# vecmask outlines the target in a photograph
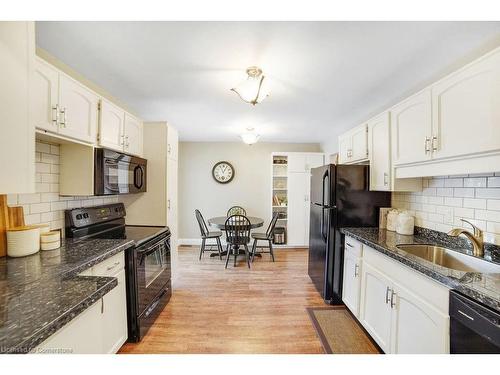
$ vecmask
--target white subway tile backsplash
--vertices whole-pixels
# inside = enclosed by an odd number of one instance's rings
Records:
[[[447,187],[463,187],[463,179],[461,178],[450,178],[444,180],[444,186]]]
[[[468,198],[464,198],[463,201],[463,207],[470,208],[482,209],[486,209],[486,199]]]
[[[490,188],[496,187],[500,187],[500,177],[489,177],[488,180],[488,187],[492,187]]]
[[[461,218],[468,220],[478,226],[485,231],[485,241],[500,244],[500,172],[492,173],[433,177],[423,179],[424,187],[423,192],[409,193],[393,193],[393,207],[404,209],[411,209],[415,211],[415,219],[416,225],[448,233],[454,227],[469,228],[468,224],[461,222]]]
[[[454,196],[457,197],[468,197],[472,198],[476,195],[475,194],[474,188],[454,188]]]
[[[472,187],[476,188],[483,187],[487,187],[487,181],[486,177],[477,177],[473,178],[465,178],[464,181],[464,187]]]
[[[59,157],[60,151],[59,146],[43,142],[37,141],[36,146],[36,194],[8,194],[7,201],[9,206],[21,206],[24,210],[25,222],[27,225],[44,223],[49,224],[52,229],[60,229],[64,228],[64,210],[68,209],[111,203],[115,203],[119,201],[118,197],[85,197],[59,196],[59,165],[60,161]],[[404,199],[416,200],[414,196],[409,196]]]
[[[490,210],[500,210],[500,200],[493,200],[489,199],[488,201],[487,199],[487,209]]]
[[[496,188],[480,188],[476,189],[476,197],[479,198],[483,198],[500,199],[500,189]]]
[[[35,193],[33,194],[19,194],[17,198],[17,202],[20,204],[26,204],[39,203],[40,201],[40,194]]]

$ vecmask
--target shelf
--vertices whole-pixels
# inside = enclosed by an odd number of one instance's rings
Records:
[[[273,178],[286,178],[289,176],[285,175],[273,175]]]
[[[287,208],[287,206],[280,206],[282,205],[278,206],[274,205],[271,207],[276,208]]]
[[[274,191],[286,191],[289,189],[285,188],[273,188]]]

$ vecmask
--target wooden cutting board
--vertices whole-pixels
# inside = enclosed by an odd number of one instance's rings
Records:
[[[24,227],[25,225],[24,218],[24,214],[23,207],[19,206],[15,207],[8,207],[8,228],[19,227]]]
[[[7,244],[6,231],[9,225],[8,209],[7,202],[7,195],[0,195],[0,257],[7,256]]]

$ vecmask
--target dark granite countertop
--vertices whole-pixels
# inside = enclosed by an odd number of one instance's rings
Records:
[[[403,235],[377,228],[344,228],[340,231],[348,236],[352,237],[380,252],[455,290],[496,310],[500,310],[500,274],[486,274],[453,270],[435,264],[396,248],[396,244],[404,244],[419,243],[436,245],[452,249],[472,256],[471,247],[467,240],[448,236],[443,233],[417,227],[414,235]],[[500,247],[490,244],[485,244],[485,260],[495,263],[500,264]]]
[[[0,258],[0,353],[25,353],[30,351],[115,287],[118,283],[115,277],[96,277],[78,276],[79,273],[132,246],[134,241],[114,239],[96,239],[80,241],[67,239],[62,241],[62,247],[56,250],[44,251],[23,258]]]

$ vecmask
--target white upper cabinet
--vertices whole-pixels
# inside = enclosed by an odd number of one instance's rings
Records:
[[[370,190],[379,191],[391,191],[391,167],[390,130],[389,113],[386,112],[381,115],[373,119],[368,122],[370,155]]]
[[[357,163],[367,161],[369,153],[368,150],[368,129],[366,124],[363,124],[346,133],[339,136],[339,163],[342,164]]]
[[[446,78],[432,86],[433,122],[433,158],[445,158],[500,150],[500,49]]]
[[[368,148],[368,132],[367,125],[361,125],[354,130],[352,134],[352,149],[351,162],[358,162],[367,159],[369,155]]]
[[[59,90],[60,122],[59,134],[88,143],[95,143],[97,134],[98,112],[99,97],[93,92],[71,78],[61,73],[59,79]]]
[[[114,105],[105,99],[101,99],[98,143],[99,146],[119,151],[123,151],[124,143],[124,130],[125,112],[120,108]]]
[[[141,121],[135,117],[125,112],[124,142],[124,151],[133,155],[142,156],[143,152],[143,125]]]
[[[430,90],[424,90],[390,109],[391,117],[392,137],[392,159],[394,165],[419,162],[429,160],[431,156],[432,126],[431,101],[431,94]]]
[[[167,157],[170,159],[174,160],[178,160],[178,133],[176,129],[170,126],[168,126],[167,141]]]
[[[32,117],[35,127],[57,133],[59,125],[59,111],[58,98],[59,74],[57,70],[37,57],[36,59],[33,80],[33,90],[34,94],[32,102]]]
[[[293,173],[298,172],[298,173],[305,172],[310,172],[311,168],[315,168],[324,165],[324,154],[320,153],[314,153],[292,152],[288,154],[288,171]]]
[[[30,98],[33,94],[30,83],[34,70],[35,45],[34,22],[0,22],[0,63],[2,68],[0,72],[0,155],[2,175],[0,179],[0,194],[17,193],[33,193],[35,189],[35,133],[31,118]]]

